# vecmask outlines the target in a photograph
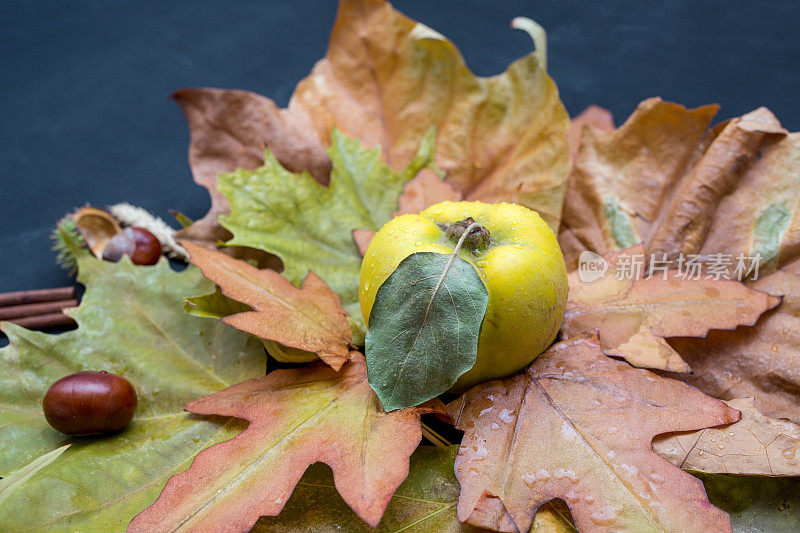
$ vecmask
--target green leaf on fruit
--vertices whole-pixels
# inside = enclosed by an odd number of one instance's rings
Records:
[[[366,352],[369,382],[387,411],[418,405],[445,392],[454,385],[460,376],[472,368],[476,362],[479,334],[488,304],[488,291],[474,267],[454,253],[449,255],[429,252],[419,252],[407,256],[379,288],[369,318],[369,328],[366,338]]]
[[[404,184],[410,180],[423,168],[432,164],[435,134],[431,128],[422,141],[417,154],[404,170],[396,172],[380,160],[380,147],[366,148],[357,140],[349,138],[334,129],[328,151],[333,165],[329,187],[321,185],[307,172],[296,174],[286,170],[269,150],[265,150],[263,166],[253,171],[241,169],[218,177],[219,190],[230,200],[231,214],[218,217],[220,221],[235,237],[226,244],[262,249],[281,258],[285,267],[283,274],[297,286],[302,282],[309,270],[313,270],[340,296],[344,308],[357,322],[355,330],[362,329],[358,300],[358,283],[362,257],[352,237],[352,229],[367,229],[376,231],[387,222],[398,208],[398,199]]]
[[[64,238],[78,259],[79,279],[87,288],[80,307],[69,312],[80,328],[58,335],[30,331],[12,324],[1,325],[11,344],[0,350],[0,460],[0,476],[17,470],[68,442],[73,444],[45,469],[18,486],[0,508],[0,531],[40,530],[123,531],[130,519],[154,500],[170,476],[187,468],[198,450],[233,437],[245,426],[237,419],[196,417],[182,410],[188,402],[247,379],[264,375],[266,358],[259,340],[219,322],[192,316],[182,311],[183,296],[210,293],[214,288],[193,266],[179,273],[172,270],[165,259],[153,267],[135,266],[125,257],[118,264],[97,260],[73,245],[68,236]],[[138,392],[139,404],[132,423],[119,434],[71,439],[49,427],[42,414],[41,402],[46,389],[59,378],[82,370],[106,370],[127,378]]]

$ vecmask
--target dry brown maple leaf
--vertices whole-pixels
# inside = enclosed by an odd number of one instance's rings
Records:
[[[527,531],[539,506],[556,497],[565,500],[580,531],[730,531],[729,516],[709,503],[701,482],[658,456],[652,449],[652,439],[659,434],[733,423],[739,419],[738,411],[678,381],[667,379],[604,356],[594,335],[588,334],[558,343],[534,362],[524,374],[474,387],[450,406],[459,427],[465,431],[455,469],[462,488],[458,506],[459,520],[502,531]]]
[[[397,171],[408,164],[430,126],[436,125],[436,164],[447,173],[447,182],[470,200],[512,201],[538,210],[553,228],[557,228],[569,166],[566,137],[569,120],[554,83],[533,53],[513,62],[505,73],[485,79],[471,73],[455,46],[435,31],[408,18],[381,0],[341,0],[326,56],[316,64],[309,76],[299,83],[286,111],[278,109],[270,99],[242,91],[182,92],[178,95],[189,120],[192,136],[190,158],[196,181],[209,188],[215,205],[199,227],[185,230],[185,236],[215,241],[221,228],[214,227],[217,214],[226,208],[215,187],[215,173],[238,165],[250,169],[259,164],[264,146],[285,151],[275,155],[289,169],[325,170],[326,157],[321,147],[328,144],[334,125],[348,136],[358,138],[368,146],[381,145],[385,162]],[[290,142],[278,144],[285,136]]]
[[[230,315],[221,319],[225,323],[264,339],[275,341],[283,345],[315,353],[326,363],[337,371],[343,365],[349,356],[352,337],[347,315],[341,306],[340,298],[314,272],[309,272],[299,289],[280,274],[272,270],[260,270],[242,261],[188,242],[182,242],[190,255],[190,262],[200,268],[204,276],[217,284],[225,296],[248,305],[255,310]]]
[[[780,298],[752,289],[737,281],[706,279],[681,279],[675,270],[664,273],[655,271],[653,277],[618,276],[617,265],[627,256],[643,257],[643,247],[639,245],[622,252],[613,252],[605,256],[608,266],[605,276],[590,282],[581,281],[581,272],[574,271],[568,275],[569,295],[562,331],[565,336],[571,336],[597,327],[604,354],[622,357],[635,366],[687,373],[693,370],[666,341],[666,337],[682,336],[703,337],[712,329],[733,329],[741,325],[753,325],[762,313],[778,305]]]
[[[324,365],[288,370],[276,370],[264,377],[243,382],[189,404],[185,409],[196,414],[232,416],[250,420],[248,428],[231,440],[210,447],[198,454],[189,469],[171,478],[154,504],[135,517],[128,528],[129,532],[192,530],[208,532],[248,531],[261,516],[274,516],[280,512],[308,466],[321,461],[331,466],[337,491],[351,508],[372,527],[377,525],[393,493],[408,474],[410,456],[421,440],[420,411],[416,407],[386,414],[367,381],[365,359],[355,351],[352,358],[338,373]]]
[[[566,143],[568,116],[558,98],[557,88],[533,53],[512,63],[505,73],[488,78],[480,78],[471,73],[454,45],[435,31],[404,16],[381,0],[341,0],[326,58],[317,63],[308,78],[299,82],[288,108],[311,117],[320,138],[327,139],[334,124],[349,135],[360,138],[368,145],[381,144],[385,161],[394,168],[402,168],[412,158],[420,139],[432,123],[437,128],[436,163],[447,175],[447,181],[470,200],[515,202],[535,209],[554,227],[558,227],[564,186],[569,165]]]
[[[704,429],[692,432],[661,435],[654,439],[653,447],[657,453],[674,464],[684,469],[710,473],[771,476],[800,476],[800,455],[796,452],[800,444],[800,426],[786,420],[771,419],[758,412],[751,397],[725,402],[731,407],[740,411],[743,419],[731,425]]]
[[[217,177],[220,173],[233,171],[239,167],[251,170],[263,164],[264,147],[268,147],[284,167],[294,172],[308,171],[323,184],[328,184],[331,161],[306,117],[277,107],[272,100],[248,91],[211,89],[188,89],[176,92],[173,97],[183,110],[190,130],[189,162],[196,182],[207,189],[211,197],[212,206],[207,215],[177,234],[180,239],[187,239],[213,249],[219,241],[227,241],[233,236],[217,223],[217,216],[229,212],[228,200],[217,190]]]
[[[741,327],[734,331],[713,331],[704,339],[680,338],[670,339],[670,344],[695,371],[693,376],[676,376],[715,397],[728,400],[745,397],[755,397],[755,405],[762,414],[774,418],[787,418],[800,425],[800,258],[775,272],[750,284],[753,288],[773,294],[784,294],[783,301],[779,307],[764,314],[753,328]]]

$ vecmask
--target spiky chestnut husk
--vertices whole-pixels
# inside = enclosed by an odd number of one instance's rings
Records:
[[[53,230],[50,237],[53,242],[52,248],[56,253],[56,263],[63,268],[71,275],[77,274],[77,257],[75,251],[81,249],[85,249],[86,245],[85,241],[81,235],[74,221],[71,217],[67,216],[58,221],[57,228]]]

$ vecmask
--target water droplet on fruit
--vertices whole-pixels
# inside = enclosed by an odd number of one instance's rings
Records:
[[[787,459],[792,459],[794,458],[796,453],[796,449],[794,448],[788,448],[784,450],[783,449],[782,456]]]

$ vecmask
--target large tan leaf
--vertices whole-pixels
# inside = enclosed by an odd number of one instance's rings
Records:
[[[268,147],[284,167],[294,172],[308,171],[324,185],[328,182],[331,162],[324,148],[312,130],[306,117],[278,107],[268,98],[247,91],[210,89],[189,89],[176,92],[173,97],[183,110],[190,130],[189,162],[196,182],[207,189],[211,197],[212,206],[207,215],[188,228],[180,231],[177,236],[215,249],[217,241],[227,241],[233,236],[217,223],[217,216],[229,212],[228,200],[217,190],[217,177],[220,173],[233,171],[240,167],[251,170],[263,165],[264,148]]]
[[[779,307],[764,314],[753,328],[739,328],[734,331],[712,331],[705,339],[671,338],[670,343],[695,371],[694,375],[678,377],[716,397],[726,400],[745,397],[755,397],[755,405],[762,414],[774,418],[787,418],[800,424],[800,258],[776,272],[753,283],[754,288],[774,294],[784,294],[783,301]]]
[[[341,0],[326,58],[317,63],[309,77],[299,83],[288,108],[310,117],[321,138],[327,139],[333,125],[371,145],[380,143],[386,163],[396,169],[404,167],[411,160],[422,137],[431,123],[437,127],[436,164],[447,173],[447,180],[469,200],[516,202],[537,210],[553,228],[557,229],[569,163],[565,136],[569,121],[555,86],[534,53],[513,62],[505,73],[489,78],[480,78],[471,73],[454,45],[439,34],[393,10],[389,4],[379,0]]]
[[[250,420],[248,428],[231,440],[213,446],[199,453],[188,470],[171,478],[154,504],[135,517],[128,529],[132,532],[191,530],[196,531],[248,531],[261,516],[275,516],[281,511],[308,466],[322,461],[331,467],[336,488],[346,503],[369,525],[376,526],[395,490],[408,474],[410,456],[421,440],[420,412],[414,408],[385,414],[367,381],[366,365],[362,354],[354,353],[352,359],[338,373],[323,365],[293,370],[276,370],[264,377],[247,381],[193,402],[185,408],[192,413],[233,416]]]
[[[700,472],[772,476],[800,476],[800,456],[796,453],[800,444],[800,426],[789,421],[767,418],[756,410],[752,397],[725,402],[730,406],[739,410],[742,416],[741,420],[731,425],[704,429],[692,432],[659,435],[653,442],[654,449],[660,455],[681,468]]]
[[[617,267],[626,256],[643,256],[643,247],[639,245],[622,252],[613,252],[604,256],[609,265],[605,277],[589,282],[583,282],[579,270],[568,274],[569,296],[562,331],[565,336],[572,336],[583,331],[597,328],[604,353],[624,358],[634,366],[668,370],[683,373],[690,372],[691,368],[666,341],[666,337],[682,336],[703,337],[712,329],[734,329],[740,325],[753,325],[762,313],[778,305],[780,298],[752,289],[737,281],[706,279],[681,279],[675,270],[664,273],[655,271],[653,277],[618,276]]]
[[[223,322],[264,339],[274,341],[286,346],[314,353],[337,371],[349,357],[349,348],[352,338],[346,312],[342,309],[340,297],[312,272],[308,272],[300,290],[279,273],[268,269],[260,270],[242,261],[188,242],[183,242],[190,255],[190,262],[200,268],[204,276],[218,284],[224,296],[251,306],[255,311],[238,312],[222,318]]]
[[[517,202],[539,211],[554,229],[558,227],[569,165],[566,137],[569,120],[555,85],[534,52],[512,63],[506,72],[486,79],[472,75],[455,46],[436,32],[402,15],[382,0],[341,0],[326,57],[318,62],[309,76],[299,83],[287,109],[278,109],[270,99],[242,91],[209,90],[181,91],[175,95],[187,115],[192,135],[190,158],[196,181],[209,189],[213,208],[203,219],[183,232],[183,237],[207,244],[231,238],[216,222],[216,215],[227,212],[227,205],[216,189],[216,175],[240,166],[251,170],[261,164],[265,144],[282,164],[293,171],[308,170],[324,184],[331,164],[322,147],[329,144],[333,126],[371,146],[381,144],[384,161],[396,170],[404,168],[414,156],[422,138],[431,126],[436,126],[437,165],[447,173],[447,181],[469,200]]]
[[[458,427],[466,431],[455,467],[462,489],[458,505],[458,518],[471,524],[506,531],[528,531],[538,507],[554,498],[564,498],[580,531],[730,531],[729,517],[709,503],[701,482],[658,456],[652,449],[652,439],[658,434],[732,423],[740,419],[737,411],[678,381],[666,379],[603,356],[595,335],[575,337],[555,345],[539,358],[522,375],[477,386],[450,406]]]

